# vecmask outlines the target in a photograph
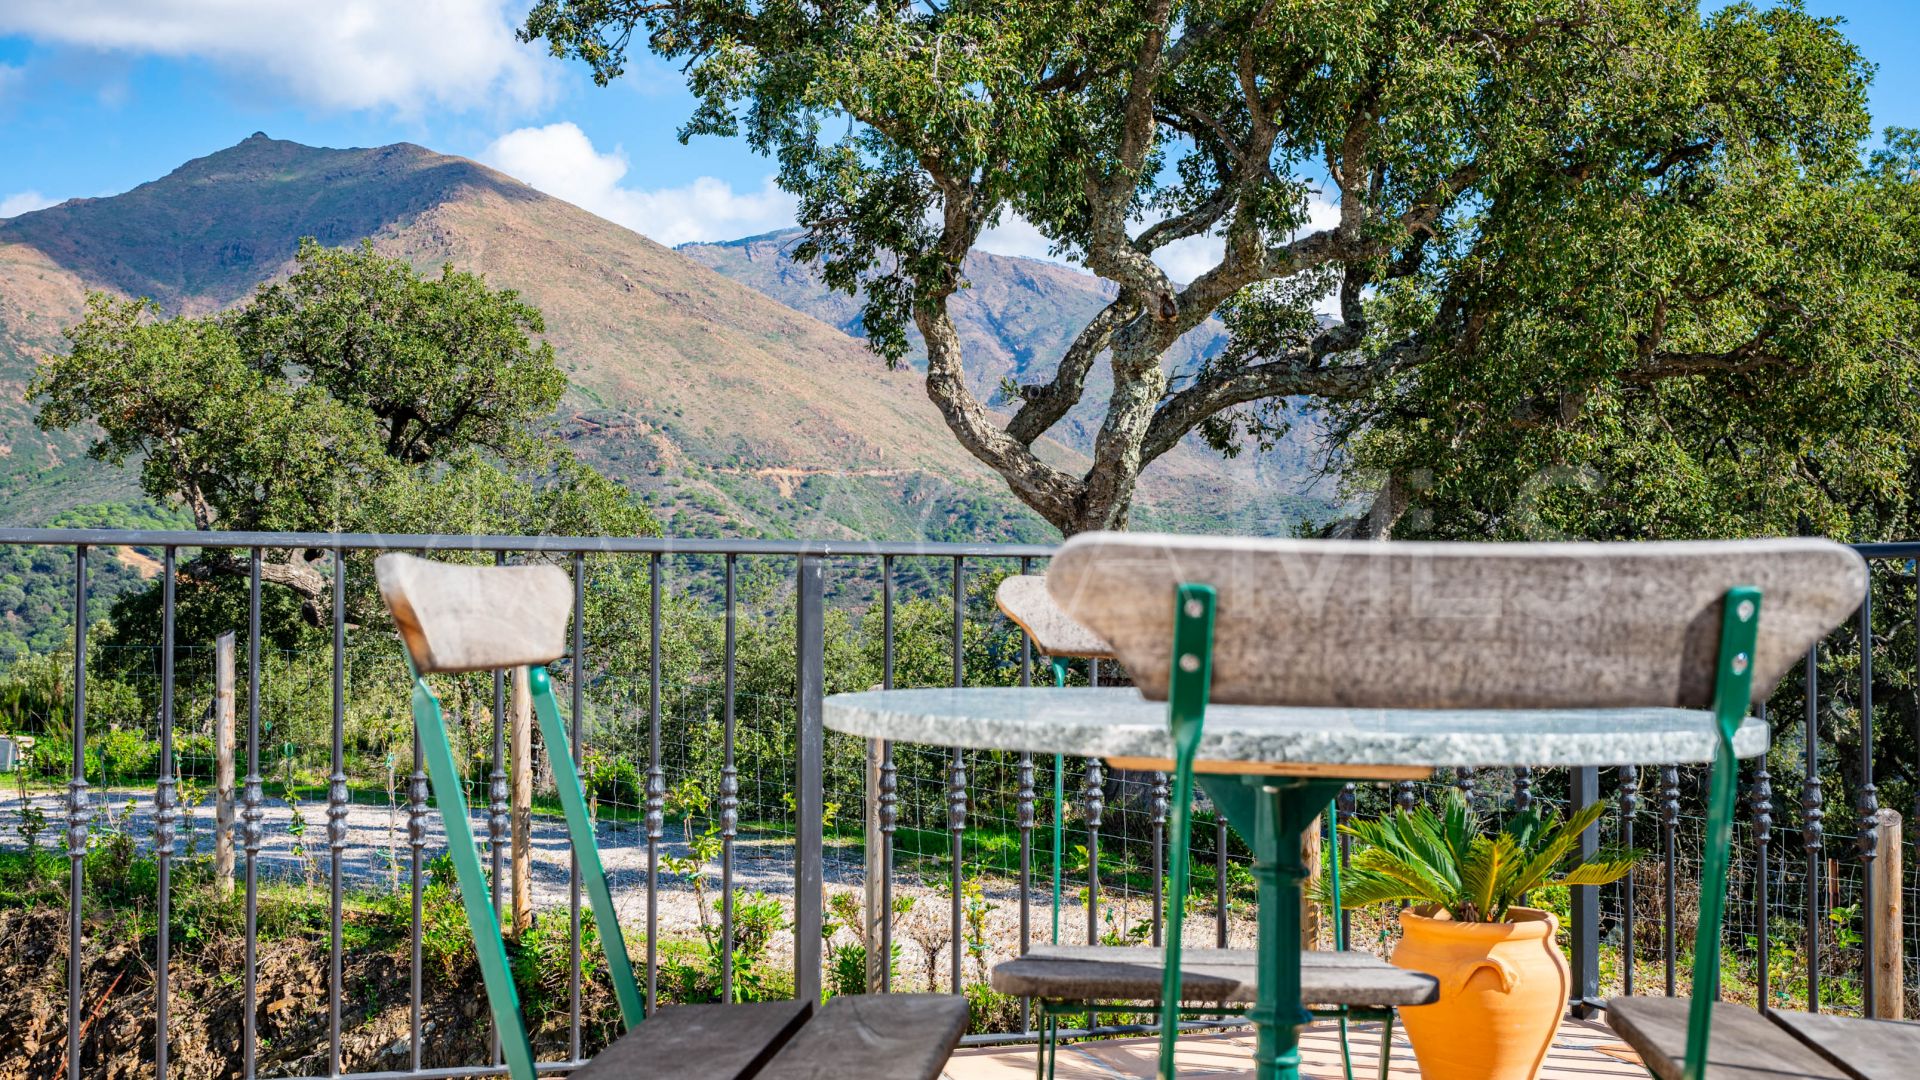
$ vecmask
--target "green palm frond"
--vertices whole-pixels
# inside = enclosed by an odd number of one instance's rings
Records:
[[[1463,799],[1448,799],[1444,819],[1444,839],[1455,863],[1464,862],[1469,852],[1474,835],[1478,831],[1468,801]]]
[[[1609,884],[1620,879],[1630,872],[1640,856],[1639,852],[1628,849],[1610,849],[1604,850],[1554,879],[1554,884],[1572,886]]]
[[[1398,859],[1377,848],[1356,856],[1345,874],[1343,893],[1354,895],[1357,890],[1395,889],[1397,898],[1426,903],[1446,903],[1455,893],[1454,887],[1419,864]]]
[[[1430,867],[1416,860],[1404,859],[1382,848],[1374,848],[1357,852],[1352,858],[1349,873],[1389,878],[1403,882],[1409,887],[1419,889],[1426,898],[1433,902],[1444,902],[1457,893],[1457,883],[1441,876]]]
[[[1430,875],[1444,882],[1449,889],[1456,890],[1460,887],[1460,861],[1446,835],[1447,823],[1422,806],[1412,817],[1411,826],[1405,833],[1407,843],[1422,868]]]
[[[1613,848],[1584,861],[1576,858],[1580,837],[1607,809],[1597,803],[1565,818],[1552,809],[1515,815],[1499,830],[1490,832],[1459,790],[1452,790],[1440,814],[1424,806],[1411,811],[1399,810],[1378,820],[1350,820],[1340,830],[1354,841],[1351,863],[1344,874],[1340,900],[1350,909],[1370,904],[1410,902],[1444,907],[1456,921],[1504,921],[1509,909],[1543,884],[1596,885],[1612,882],[1628,873],[1641,852]]]
[[[1557,813],[1549,810],[1544,818],[1540,810],[1531,808],[1511,816],[1502,830],[1513,837],[1520,850],[1531,850],[1541,830],[1557,819]]]
[[[1424,890],[1411,887],[1396,879],[1372,876],[1342,883],[1342,904],[1357,907],[1375,904],[1396,903],[1424,904],[1438,902]]]
[[[1384,852],[1410,867],[1434,868],[1447,862],[1443,851],[1435,850],[1438,842],[1435,836],[1437,823],[1431,812],[1422,807],[1411,813],[1402,812],[1377,820],[1357,820],[1342,826],[1342,831],[1356,841],[1356,850],[1360,852]],[[1457,875],[1430,868],[1426,874],[1434,880],[1436,889],[1449,890],[1457,887]]]
[[[1467,858],[1461,868],[1462,894],[1478,919],[1492,919],[1497,914],[1506,878],[1511,877],[1511,868],[1517,860],[1517,851],[1510,836],[1503,834],[1493,840],[1478,835],[1472,838]]]
[[[1576,849],[1582,833],[1596,822],[1607,810],[1607,804],[1595,802],[1562,822],[1557,812],[1549,812],[1542,820],[1532,839],[1535,849],[1515,880],[1516,897],[1539,887]]]

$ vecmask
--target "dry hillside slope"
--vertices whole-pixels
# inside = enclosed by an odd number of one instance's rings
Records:
[[[888,537],[1045,535],[1048,531],[953,441],[911,370],[891,372],[848,335],[634,233],[470,161],[406,144],[369,149],[319,149],[257,135],[122,195],[67,203],[0,222],[0,378],[8,392],[0,413],[0,514],[21,524],[66,505],[129,488],[128,478],[76,460],[79,440],[34,432],[23,390],[35,357],[54,347],[91,287],[156,298],[170,311],[211,311],[242,301],[258,281],[285,273],[302,235],[338,244],[370,237],[377,248],[427,267],[448,261],[520,291],[540,309],[573,387],[555,423],[583,456],[660,503],[676,530]],[[1219,520],[1222,507],[1264,496],[1196,457],[1158,466],[1141,511],[1145,521]],[[1275,500],[1272,513],[1289,517],[1294,503]],[[1048,452],[1070,460],[1073,451],[1054,445]]]

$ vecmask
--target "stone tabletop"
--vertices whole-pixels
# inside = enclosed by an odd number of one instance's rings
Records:
[[[1208,709],[1198,760],[1343,766],[1592,766],[1710,761],[1718,738],[1711,712],[1673,708],[1440,710],[1251,707],[1215,705]],[[1095,757],[1170,758],[1165,702],[1147,701],[1133,688],[965,688],[874,691],[833,695],[825,700],[825,725],[832,730],[893,741],[979,749],[1016,750]],[[1743,758],[1761,755],[1769,744],[1765,722],[1749,717],[1735,735],[1734,753]]]

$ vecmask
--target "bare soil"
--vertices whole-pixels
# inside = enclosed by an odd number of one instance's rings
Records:
[[[43,907],[0,911],[0,1080],[35,1080],[66,1075],[67,924],[64,910]],[[109,1080],[153,1076],[155,1008],[151,936],[133,933],[122,914],[89,921],[80,1073]],[[169,987],[170,1076],[179,1080],[225,1080],[242,1076],[242,1044],[244,941],[236,933],[176,946]],[[325,1076],[328,1072],[327,948],[324,936],[261,941],[257,982],[258,1076]],[[409,967],[403,950],[349,950],[343,959],[342,1071],[406,1070],[411,1065]],[[477,970],[469,964],[447,976],[423,979],[421,1067],[448,1067],[488,1060],[491,1028]],[[588,980],[583,987],[583,1015],[594,1020],[582,1033],[590,1049],[605,1042],[614,1005],[605,983]],[[563,1012],[536,1019],[535,1047],[541,1059],[566,1058],[568,1033]]]

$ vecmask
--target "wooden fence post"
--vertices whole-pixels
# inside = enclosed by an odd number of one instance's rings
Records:
[[[1905,1008],[1902,901],[1903,881],[1902,819],[1897,811],[1885,808],[1878,810],[1876,831],[1877,853],[1870,870],[1875,878],[1875,907],[1867,916],[1875,921],[1874,954],[1870,959],[1875,996],[1875,1018],[1901,1020]]]
[[[881,828],[879,798],[882,760],[881,745],[878,740],[868,740],[867,748],[864,848],[865,876],[862,938],[866,951],[866,980],[868,993],[880,993],[890,957],[881,955],[882,921],[890,916],[884,905],[885,847],[886,839]]]
[[[233,841],[235,810],[234,730],[235,724],[235,634],[231,631],[218,635],[215,645],[214,739],[215,753],[215,886],[220,895],[230,895],[233,891],[235,859]]]
[[[1322,907],[1315,899],[1322,867],[1322,847],[1323,817],[1316,817],[1313,824],[1302,836],[1302,858],[1308,874],[1305,884],[1306,900],[1302,910],[1301,933],[1301,949],[1317,951],[1324,917]]]
[[[514,670],[510,727],[510,801],[512,910],[511,935],[516,939],[531,926],[530,814],[533,791],[532,730],[532,702],[528,667],[520,666]]]

